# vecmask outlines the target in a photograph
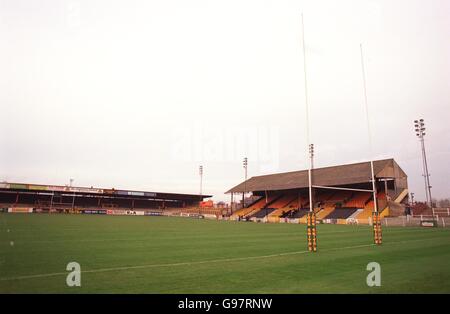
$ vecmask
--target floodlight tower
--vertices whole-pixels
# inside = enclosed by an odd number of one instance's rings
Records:
[[[244,176],[244,190],[242,199],[243,207],[245,207],[245,194],[247,193],[246,188],[247,174],[248,162],[248,158],[246,157],[245,156],[243,160]]]
[[[308,177],[309,183],[309,196],[310,208],[310,212],[313,212],[314,208],[313,203],[314,205],[313,195],[312,184],[313,186],[312,177],[312,170],[314,167],[314,144],[309,144],[309,150],[310,164]]]
[[[414,123],[416,135],[419,139],[421,143],[421,147],[423,166],[423,173],[425,184],[425,192],[426,194],[427,204],[432,208],[431,184],[430,184],[428,168],[426,154],[424,139],[425,134],[425,126],[424,119],[418,119],[420,120],[415,120]]]
[[[203,199],[202,194],[202,189],[203,173],[203,167],[201,164],[199,167],[200,184],[200,192],[199,196],[200,200],[199,199],[198,213],[200,216],[200,209],[201,203]]]
[[[200,184],[200,198],[202,198],[202,189],[203,173],[203,167],[201,164],[199,167]]]

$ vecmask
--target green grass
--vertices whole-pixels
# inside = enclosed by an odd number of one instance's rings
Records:
[[[430,228],[383,228],[383,246],[373,246],[371,228],[363,226],[318,225],[319,253],[306,253],[306,225],[280,224],[269,224],[200,220],[184,218],[104,216],[86,215],[0,214],[0,293],[362,293],[450,293],[450,230]],[[81,287],[70,288],[66,286],[66,264],[74,260],[82,266]],[[382,287],[371,287],[366,286],[367,264],[373,261],[381,264]],[[43,277],[27,277],[39,274]]]

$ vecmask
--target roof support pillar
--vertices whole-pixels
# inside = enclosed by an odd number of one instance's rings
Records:
[[[233,192],[231,192],[230,208],[230,214],[234,213],[233,212]]]
[[[49,212],[51,212],[53,204],[54,193],[53,191],[51,197],[50,201],[50,205]]]

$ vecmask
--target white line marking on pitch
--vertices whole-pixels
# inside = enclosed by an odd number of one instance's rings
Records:
[[[98,273],[103,272],[127,270],[138,269],[162,267],[169,267],[184,266],[204,264],[210,263],[231,262],[248,260],[269,258],[308,253],[310,251],[296,251],[294,252],[289,252],[267,255],[255,256],[236,258],[221,259],[198,261],[188,262],[184,262],[165,264],[155,264],[132,266],[115,267],[109,268],[86,270],[81,273]],[[59,272],[57,273],[52,273],[31,275],[21,276],[6,278],[0,278],[0,281],[7,281],[25,279],[30,279],[46,277],[51,277],[63,275],[67,275],[67,272]],[[366,245],[361,245],[342,247],[321,250],[321,252],[325,252],[358,248],[375,246],[375,244],[364,244]],[[435,240],[433,239],[418,239],[401,241],[391,242],[386,243],[383,245],[390,244],[395,244],[412,242],[428,240]]]
[[[211,263],[224,262],[240,261],[244,260],[259,259],[267,258],[284,256],[288,255],[301,254],[307,253],[309,251],[297,251],[295,252],[290,252],[268,255],[247,257],[237,258],[221,259],[198,261],[188,262],[184,262],[165,264],[155,264],[132,266],[117,267],[109,268],[97,269],[82,271],[82,273],[93,273],[124,270],[137,269],[147,268],[162,267],[187,266],[191,265]],[[48,277],[62,275],[66,275],[67,273],[59,272],[61,273],[38,274],[34,275],[13,277],[9,278],[0,278],[0,281],[12,280],[25,279]]]

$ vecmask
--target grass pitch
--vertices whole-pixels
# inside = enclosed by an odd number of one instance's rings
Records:
[[[306,225],[280,224],[265,224],[202,220],[183,218],[80,215],[0,214],[0,293],[291,293],[450,293],[450,230],[430,228],[383,228],[383,245],[378,247],[372,245],[372,230],[367,226],[318,225],[318,253],[306,252]],[[66,287],[66,264],[74,261],[81,265],[81,287]],[[368,262],[378,262],[381,266],[381,287],[368,287],[366,282]]]

